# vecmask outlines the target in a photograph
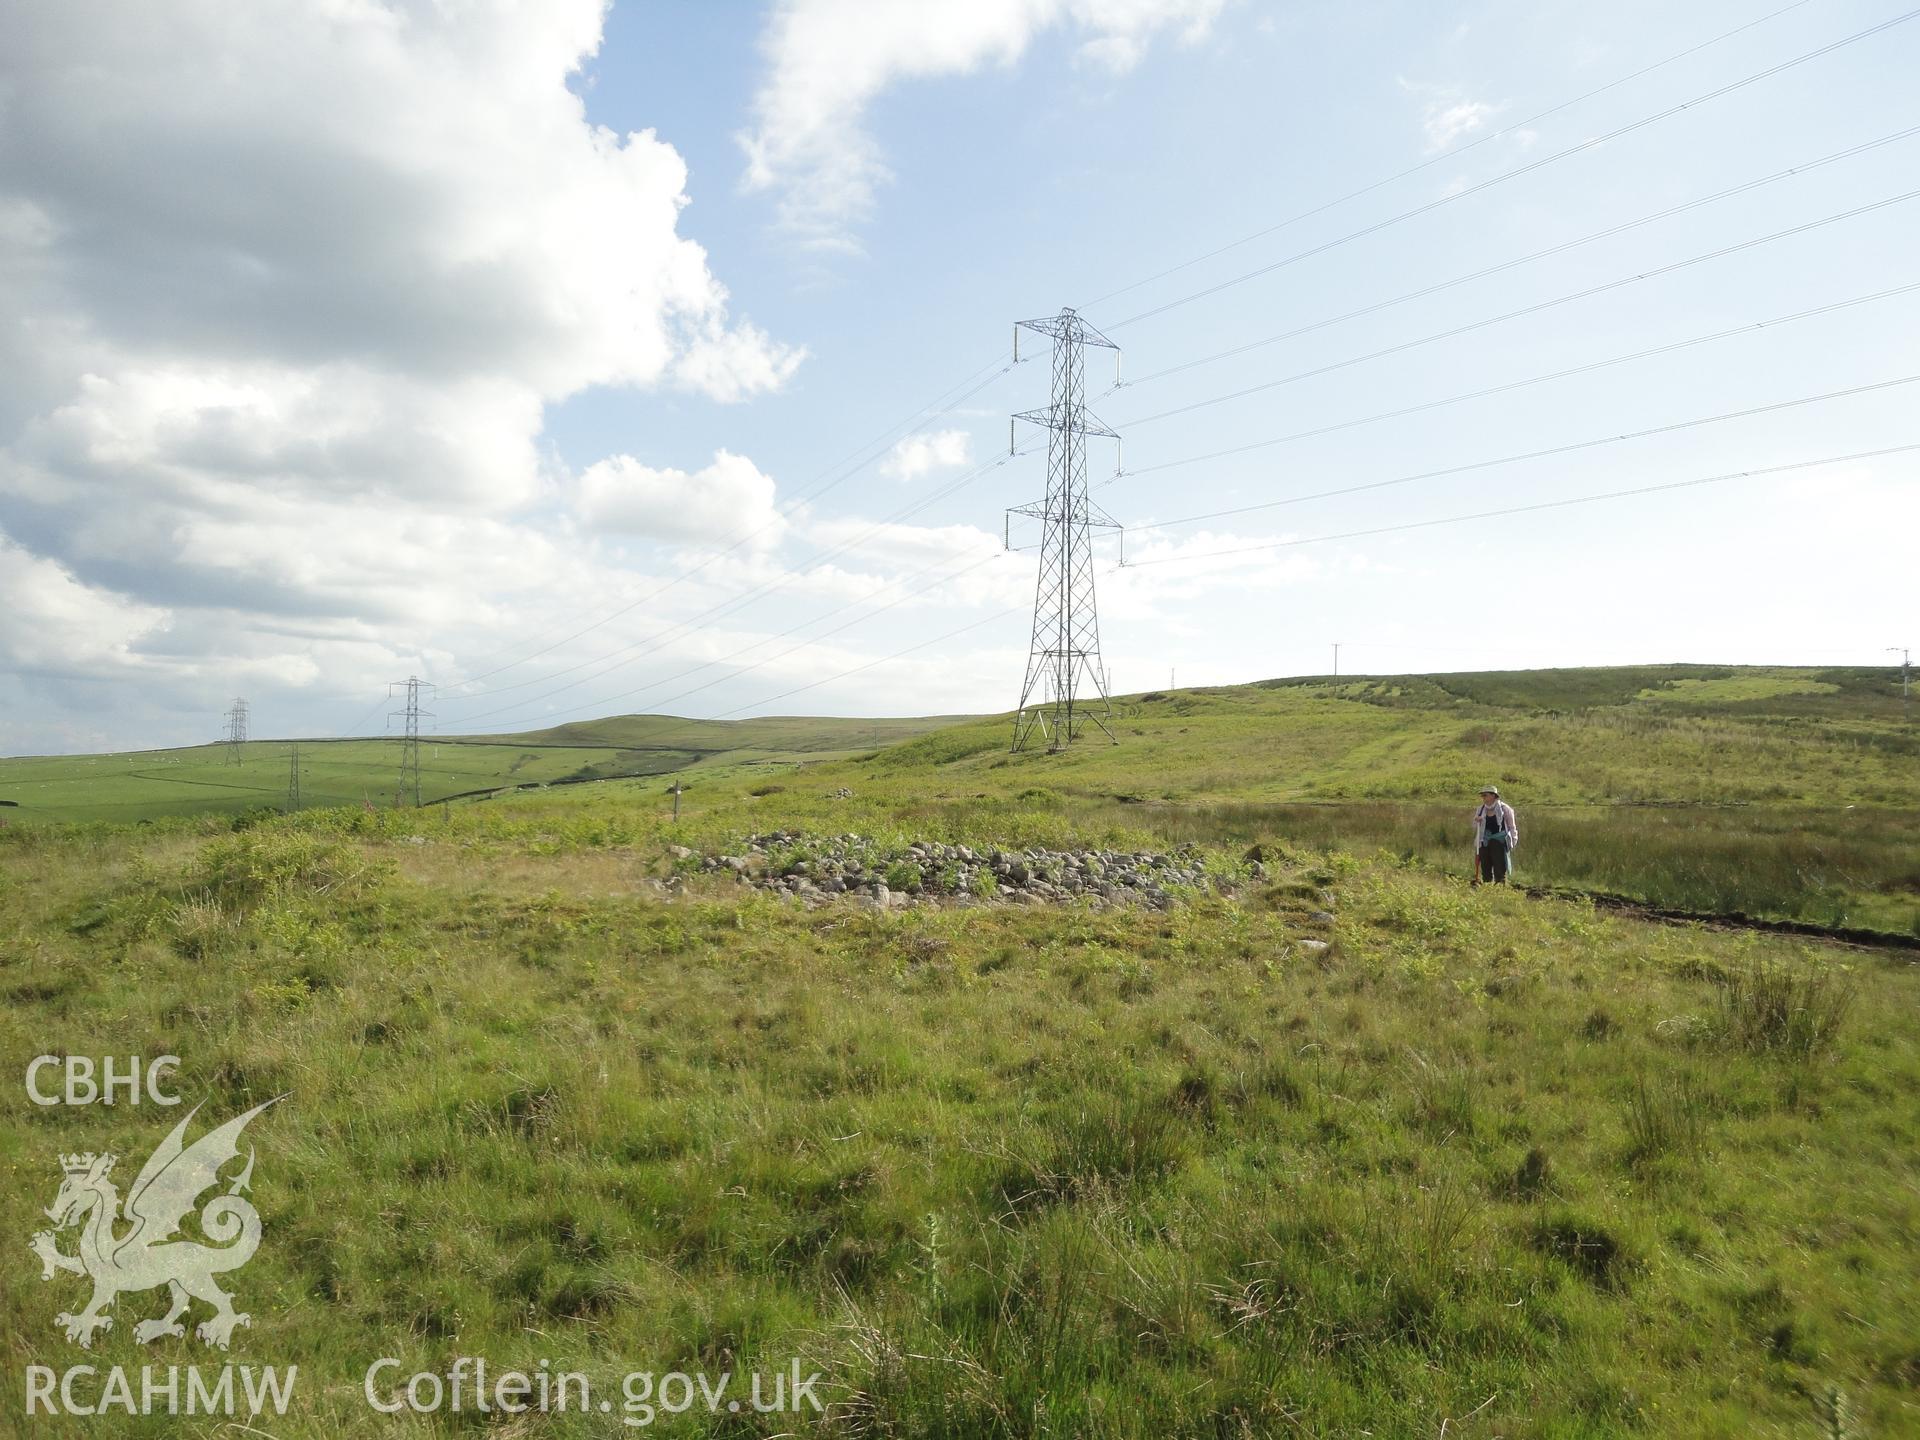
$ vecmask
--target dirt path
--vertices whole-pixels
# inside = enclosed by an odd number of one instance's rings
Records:
[[[1702,925],[1713,929],[1754,931],[1779,934],[1879,950],[1920,951],[1920,936],[1850,927],[1823,926],[1799,921],[1762,919],[1735,913],[1703,913],[1660,907],[1630,897],[1563,887],[1520,887],[1523,892],[1533,899],[1589,900],[1597,907],[1657,923]]]

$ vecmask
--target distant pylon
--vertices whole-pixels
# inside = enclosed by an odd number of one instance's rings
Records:
[[[297,813],[301,808],[299,753],[297,745],[291,748],[289,755],[290,759],[287,809],[288,813]]]
[[[1118,439],[1118,435],[1085,408],[1084,348],[1094,344],[1118,352],[1118,347],[1069,308],[1055,316],[1019,322],[1015,334],[1016,359],[1020,328],[1052,337],[1052,402],[1047,408],[1014,416],[1049,429],[1046,499],[1009,511],[1043,522],[1030,651],[1014,723],[1013,750],[1025,748],[1036,728],[1054,751],[1074,741],[1082,719],[1091,718],[1112,741],[1116,738],[1107,722],[1112,713],[1101,657],[1091,535],[1093,528],[1120,529],[1088,496],[1086,438],[1091,435]]]
[[[236,697],[227,715],[227,726],[226,735],[227,749],[225,764],[242,764],[242,749],[248,738],[248,701]]]
[[[405,709],[390,712],[390,718],[403,718],[402,748],[398,789],[395,803],[411,789],[414,808],[421,806],[421,790],[419,754],[419,723],[422,718],[431,718],[431,713],[420,709],[421,690],[435,688],[415,677],[409,677],[406,681],[390,683],[390,695],[404,685],[406,700]]]

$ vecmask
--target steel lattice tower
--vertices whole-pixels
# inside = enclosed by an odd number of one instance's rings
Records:
[[[404,721],[399,779],[396,800],[411,787],[414,808],[421,807],[421,793],[419,743],[419,723],[422,718],[431,718],[431,713],[419,708],[422,689],[432,690],[432,685],[410,676],[405,682],[391,682],[389,695],[404,686],[406,701],[405,709],[390,712],[389,719],[397,717]]]
[[[225,763],[240,765],[243,760],[242,748],[248,739],[249,706],[247,700],[235,698],[227,715],[227,751]]]
[[[1014,416],[1049,429],[1047,498],[1009,511],[1043,522],[1030,651],[1014,725],[1013,751],[1026,747],[1036,727],[1054,751],[1074,741],[1082,720],[1090,718],[1112,742],[1117,740],[1107,722],[1112,712],[1100,650],[1091,531],[1121,527],[1088,499],[1086,442],[1089,435],[1118,439],[1118,435],[1085,408],[1084,349],[1091,345],[1116,351],[1120,348],[1068,308],[1055,316],[1018,322],[1015,340],[1016,360],[1020,328],[1052,337],[1052,402],[1047,408]]]

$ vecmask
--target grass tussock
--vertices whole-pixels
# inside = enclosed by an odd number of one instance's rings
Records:
[[[1855,1004],[1859,985],[1848,972],[1830,965],[1808,965],[1759,958],[1725,976],[1720,985],[1720,1021],[1728,1042],[1747,1051],[1776,1054],[1806,1060],[1832,1047]]]
[[[1688,1160],[1700,1154],[1707,1128],[1703,1097],[1698,1087],[1685,1076],[1651,1078],[1644,1074],[1637,1077],[1628,1096],[1624,1122],[1628,1141],[1626,1159],[1635,1169],[1643,1169],[1670,1157]]]
[[[276,829],[252,829],[205,845],[185,887],[224,909],[243,911],[270,901],[302,898],[343,900],[365,890],[393,867],[356,847],[326,836]]]

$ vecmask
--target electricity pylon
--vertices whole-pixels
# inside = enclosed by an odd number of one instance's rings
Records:
[[[227,715],[227,730],[226,734],[227,750],[225,763],[239,765],[243,761],[242,748],[248,739],[248,703],[243,699],[235,698]]]
[[[1108,722],[1112,713],[1101,657],[1092,550],[1092,530],[1121,528],[1088,498],[1086,443],[1089,435],[1118,439],[1118,435],[1085,408],[1084,348],[1091,345],[1116,351],[1120,348],[1068,308],[1055,316],[1019,322],[1015,332],[1015,356],[1022,327],[1052,338],[1052,404],[1012,417],[1048,428],[1048,485],[1045,499],[1008,512],[1040,519],[1042,535],[1030,651],[1014,723],[1013,751],[1024,749],[1037,728],[1053,751],[1071,744],[1088,717],[1117,744]]]
[[[419,753],[419,723],[422,718],[431,718],[431,713],[420,709],[421,691],[435,688],[415,677],[410,677],[405,681],[390,682],[389,696],[401,687],[405,688],[406,704],[404,709],[390,712],[389,719],[399,717],[404,723],[397,801],[411,787],[414,808],[421,806],[421,791]]]

